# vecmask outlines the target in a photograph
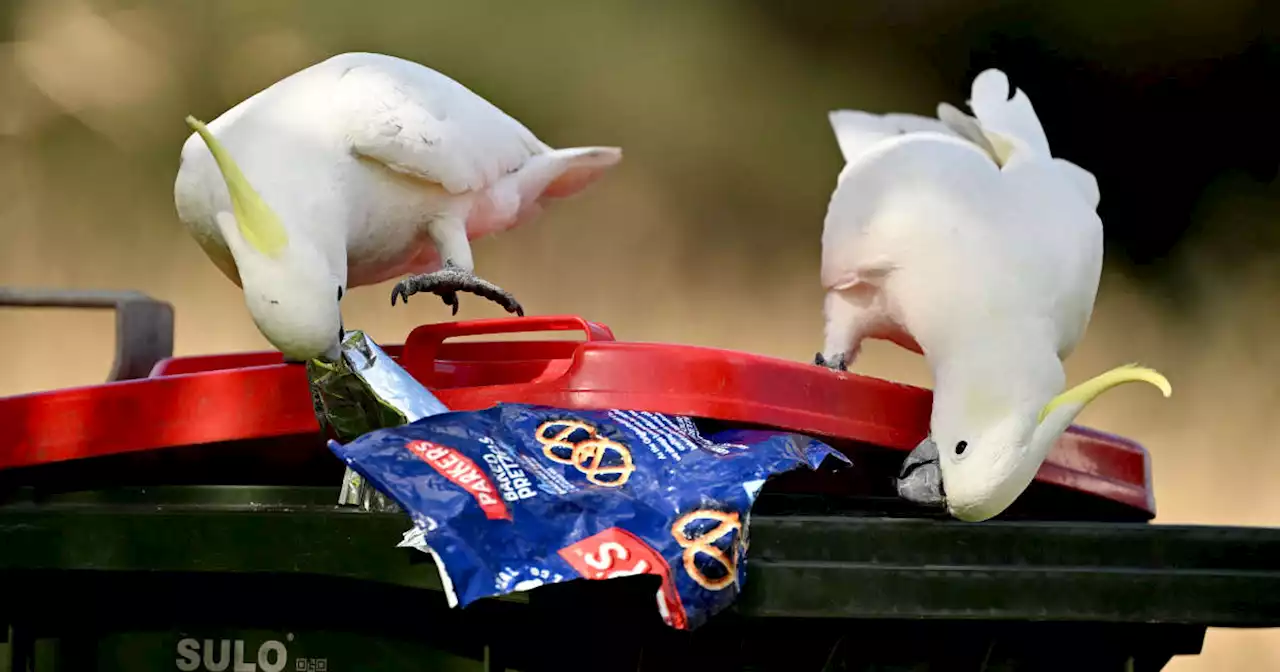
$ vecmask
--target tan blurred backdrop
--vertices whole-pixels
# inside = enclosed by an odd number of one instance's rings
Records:
[[[454,77],[519,119],[552,145],[619,144],[625,161],[602,182],[572,200],[555,203],[533,225],[475,244],[479,273],[514,292],[532,313],[576,313],[611,326],[622,339],[704,344],[808,361],[820,344],[821,322],[817,269],[822,216],[841,161],[824,112],[836,106],[929,113],[943,93],[926,62],[865,30],[850,48],[866,50],[864,66],[836,65],[799,53],[767,28],[767,20],[726,2],[371,2],[2,0],[0,68],[0,285],[138,289],[176,305],[178,354],[265,348],[234,286],[221,276],[175,220],[171,187],[188,112],[207,120],[281,77],[342,50],[378,51],[417,60]],[[1280,212],[1277,185],[1223,179],[1198,201],[1196,239],[1179,247],[1174,263],[1187,280],[1177,295],[1134,282],[1108,267],[1089,334],[1067,366],[1073,380],[1137,359],[1168,374],[1176,392],[1169,401],[1138,385],[1111,392],[1085,412],[1080,422],[1137,439],[1152,451],[1160,522],[1280,525],[1280,502],[1276,365],[1280,358],[1274,295],[1280,273],[1266,264],[1241,265],[1212,233],[1216,221],[1272,221]],[[0,395],[99,382],[109,366],[110,316],[11,309],[0,313]],[[344,301],[346,324],[396,343],[417,323],[448,319],[447,308],[430,298],[391,308],[388,285],[353,290]],[[1272,631],[1210,631],[1202,656],[1174,660],[1174,672],[1280,669],[1280,635]],[[921,358],[878,342],[866,348],[857,371],[923,385],[931,383]],[[498,308],[464,294],[461,318],[498,316]],[[1212,19],[1181,4],[1183,26],[1213,30]],[[1233,2],[1212,3],[1228,14]]]

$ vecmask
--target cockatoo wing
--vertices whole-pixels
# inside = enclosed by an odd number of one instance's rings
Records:
[[[852,162],[880,141],[899,135],[926,132],[938,133],[968,140],[998,162],[996,151],[982,130],[977,120],[946,103],[938,105],[938,118],[932,118],[906,113],[875,114],[852,110],[837,110],[829,113],[829,119],[846,162]]]
[[[995,148],[988,137],[984,133],[977,119],[964,113],[950,104],[943,102],[937,106],[938,118],[944,125],[953,130],[961,137],[973,143],[999,164],[1000,160]]]
[[[999,179],[999,168],[980,147],[953,132],[931,131],[901,134],[878,143],[846,164],[831,195],[823,227],[821,284],[826,289],[846,289],[858,284],[877,285],[902,262],[905,240],[914,235],[933,235],[913,229],[919,224],[947,229],[946,204],[966,201],[972,194],[956,193],[962,184],[994,188]],[[912,222],[905,212],[918,213],[920,222]],[[960,184],[952,177],[958,174],[966,177]]]
[[[1089,171],[1071,162],[1061,158],[1054,158],[1054,163],[1079,190],[1090,208],[1096,209],[1100,201],[1100,191],[1096,177]]]
[[[905,113],[875,114],[862,111],[844,109],[829,112],[829,121],[835,133],[839,149],[848,164],[857,160],[878,143],[889,138],[909,133],[932,132],[962,137],[957,131],[938,119]]]
[[[976,120],[952,108],[954,114],[940,111],[939,119],[910,114],[875,114],[854,110],[829,111],[829,119],[846,164],[832,193],[824,222],[821,282],[825,289],[847,289],[858,284],[878,285],[895,267],[894,250],[882,244],[887,238],[872,230],[883,194],[890,188],[904,157],[928,157],[932,147],[941,142],[953,155],[956,147],[969,148],[959,154],[996,168],[994,150],[979,129]]]
[[[386,165],[390,169],[440,184],[453,195],[483,189],[520,167],[531,157],[550,149],[519,122],[456,81],[414,62],[387,59],[375,63],[355,65],[341,75],[337,94],[351,103],[347,135],[353,152]]]

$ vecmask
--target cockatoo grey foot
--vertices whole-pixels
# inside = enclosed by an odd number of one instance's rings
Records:
[[[396,306],[397,298],[401,299],[407,304],[409,296],[423,292],[429,292],[439,295],[444,303],[452,308],[452,314],[456,315],[459,307],[458,292],[472,293],[492,301],[502,306],[507,312],[524,316],[523,308],[510,293],[458,266],[451,261],[447,261],[444,268],[434,272],[410,277],[396,284],[391,296],[391,304]]]
[[[829,360],[825,358],[821,352],[815,354],[814,364],[835,370],[846,371],[848,367],[846,355],[843,353],[835,356]]]
[[[925,438],[904,460],[897,479],[897,490],[900,496],[907,500],[920,505],[932,508],[945,507],[946,501],[939,463],[939,453],[936,445],[931,436]]]

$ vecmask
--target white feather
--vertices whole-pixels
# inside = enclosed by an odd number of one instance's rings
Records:
[[[391,169],[442,185],[451,195],[482,190],[495,184],[499,178],[521,167],[532,157],[550,149],[519,122],[447,76],[408,61],[380,59],[373,63],[346,65],[339,74],[332,95],[347,102],[347,136],[354,153],[377,160]]]
[[[344,288],[359,287],[408,274],[429,272],[441,266],[440,241],[448,243],[460,266],[471,267],[468,240],[524,223],[541,211],[541,201],[578,192],[622,159],[620,150],[609,146],[553,150],[515,119],[449,77],[417,63],[381,54],[346,52],[286,77],[228,110],[207,125],[286,228],[291,239],[312,246],[325,267],[322,273]],[[232,211],[228,191],[208,148],[195,133],[185,143],[174,189],[178,216],[216,265],[239,285],[237,262],[217,224],[218,214]],[[299,284],[314,281],[316,270],[295,273]]]
[[[871,148],[888,138],[906,133],[923,132],[933,132],[947,134],[955,134],[954,130],[938,120],[911,114],[884,114],[880,115],[854,110],[837,110],[829,113],[829,120],[837,139],[838,145],[846,162],[854,162]]]
[[[824,360],[854,358],[866,337],[890,340],[925,354],[936,377],[932,431],[946,460],[957,457],[949,452],[961,439],[972,446],[963,463],[943,462],[947,499],[959,515],[989,515],[1018,484],[1018,454],[1027,448],[1039,409],[1063,388],[1061,360],[1069,355],[1085,332],[1094,304],[1102,263],[1102,225],[1095,211],[1099,187],[1089,172],[1049,154],[1048,143],[1029,100],[1020,91],[1009,100],[1007,77],[992,69],[979,75],[972,87],[973,118],[944,103],[938,106],[939,120],[848,111],[833,112],[830,119],[847,162],[833,191],[824,224],[821,280],[827,291]]]
[[[997,69],[988,69],[980,73],[975,79],[971,88],[971,96],[968,103],[985,131],[993,132],[1012,139],[1041,156],[1050,156],[1050,149],[1046,135],[1030,101],[1024,92],[1015,89],[1010,98],[1010,84],[1006,75]]]

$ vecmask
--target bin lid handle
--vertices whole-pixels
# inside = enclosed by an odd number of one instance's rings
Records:
[[[114,360],[107,382],[145,378],[157,363],[172,356],[174,336],[174,313],[172,305],[135,291],[0,287],[0,307],[56,307],[67,308],[114,309],[116,331]]]

